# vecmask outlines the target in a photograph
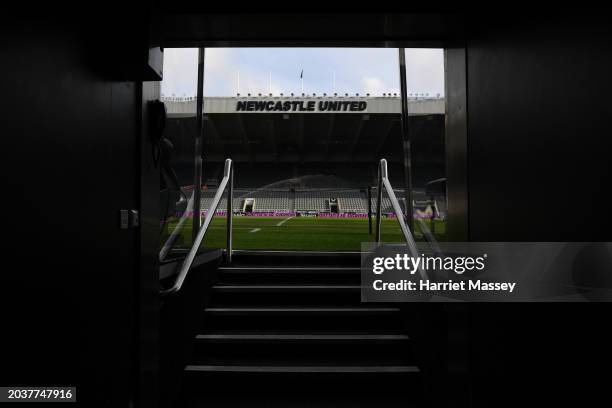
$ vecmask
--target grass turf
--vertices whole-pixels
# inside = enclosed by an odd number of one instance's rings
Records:
[[[362,242],[374,242],[374,234],[369,235],[367,218],[267,217],[235,216],[233,220],[233,249],[329,251],[356,251],[360,250]],[[206,248],[225,247],[226,237],[226,218],[218,216],[214,218],[205,237],[203,245]],[[382,219],[381,233],[383,242],[405,242],[398,223],[396,219]],[[190,219],[185,225],[175,244],[175,248],[188,248],[191,244],[192,229]],[[164,228],[162,239],[162,243],[176,225],[176,221],[170,221]],[[444,222],[435,222],[436,237],[442,240],[444,233]],[[423,240],[422,236],[417,226],[415,236],[415,240]],[[373,219],[373,229],[375,223]]]

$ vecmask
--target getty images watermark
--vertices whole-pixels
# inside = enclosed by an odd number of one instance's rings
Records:
[[[405,244],[391,244],[379,245],[365,242],[362,246],[361,273],[361,293],[363,302],[385,302],[470,301],[485,302],[542,301],[612,301],[612,243],[559,243],[553,242],[497,243],[440,243],[433,249],[427,244],[419,244],[417,253],[411,254]]]
[[[468,271],[484,271],[487,254],[478,257],[464,256],[455,257],[429,256],[422,254],[416,257],[398,253],[393,257],[373,257],[372,273],[379,275],[387,271],[403,271],[411,275],[421,271],[425,272],[453,272],[460,275]],[[428,279],[413,280],[403,279],[397,282],[386,282],[382,279],[376,279],[373,283],[374,290],[419,290],[424,291],[491,290],[512,292],[516,286],[516,282],[485,282],[480,279],[454,281],[450,279],[444,282],[438,282]]]

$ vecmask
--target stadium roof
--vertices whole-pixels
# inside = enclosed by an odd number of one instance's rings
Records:
[[[383,156],[390,160],[401,161],[402,153],[400,118],[401,103],[399,97],[207,97],[204,102],[204,150],[208,161],[221,161],[226,157],[232,157],[236,162],[301,163],[319,163],[374,162]],[[418,130],[418,134],[431,140],[441,140],[438,134],[443,128],[445,102],[443,98],[414,98],[409,100],[409,113],[413,118],[408,125]],[[184,133],[188,126],[195,126],[195,121],[188,119],[195,117],[196,98],[164,98],[168,113],[168,125],[177,127],[172,134]]]

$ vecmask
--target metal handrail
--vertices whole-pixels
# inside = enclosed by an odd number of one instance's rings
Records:
[[[439,256],[442,256],[442,251],[433,233],[427,226],[422,219],[418,218],[417,217],[416,222],[423,235],[428,242],[432,249],[433,253]],[[433,224],[433,217],[432,219],[431,218]]]
[[[170,235],[162,247],[159,254],[159,260],[160,262],[164,260],[169,252],[172,248],[185,223],[189,219],[189,214],[193,211],[194,203],[194,194],[193,192],[187,204],[187,206],[181,217],[179,221]]]
[[[377,201],[376,214],[376,221],[375,242],[379,245],[381,238],[382,204],[382,196],[383,188],[387,190],[387,193],[394,210],[402,232],[405,238],[410,254],[413,258],[419,258],[419,252],[412,233],[406,223],[404,215],[397,198],[388,178],[387,162],[386,159],[381,159],[379,164],[378,175]],[[426,277],[424,270],[419,266],[419,272],[422,277]]]
[[[216,212],[224,191],[228,187],[227,206],[227,212],[226,216],[227,220],[227,260],[231,263],[232,253],[232,234],[233,212],[232,206],[233,186],[233,164],[230,158],[225,160],[224,174],[204,221],[200,228],[192,246],[184,260],[176,280],[172,287],[159,292],[163,296],[178,292],[181,288],[197,254],[206,233]]]

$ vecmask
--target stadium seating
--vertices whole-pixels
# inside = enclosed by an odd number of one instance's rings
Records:
[[[288,212],[292,210],[292,205],[291,192],[287,190],[257,190],[249,194],[245,194],[241,197],[243,201],[246,198],[254,198],[254,206],[253,211],[260,212]]]
[[[337,192],[333,197],[338,198],[339,210],[342,212],[367,212],[367,200],[366,193],[360,191],[354,190],[350,190],[346,191]]]
[[[366,191],[357,189],[287,189],[262,189],[256,190],[240,189],[234,190],[233,210],[238,211],[244,210],[245,199],[254,199],[253,212],[330,212],[329,200],[337,198],[339,213],[357,213],[364,214],[368,211]],[[413,194],[414,209],[424,211],[428,205],[435,207],[437,217],[444,217],[446,212],[445,197],[435,197],[433,203],[430,197],[425,196],[424,191],[415,190]],[[201,210],[208,210],[216,193],[213,189],[202,192]],[[394,212],[391,202],[385,192],[382,198],[382,214]],[[395,190],[396,196],[404,210],[404,190]],[[376,189],[372,189],[371,205],[372,211],[376,212]],[[219,210],[226,210],[227,203],[225,193],[219,205]]]
[[[326,200],[333,196],[329,193],[324,191],[318,190],[320,191],[296,191],[295,208],[296,211],[329,211],[329,206]]]
[[[216,192],[215,190],[202,191],[201,208],[203,210],[208,210],[212,204],[213,199]],[[233,209],[237,211],[242,209],[243,202],[239,199],[241,192],[240,190],[234,190],[234,200],[232,204]],[[226,193],[224,193],[218,207],[218,210],[227,210],[227,204]]]

